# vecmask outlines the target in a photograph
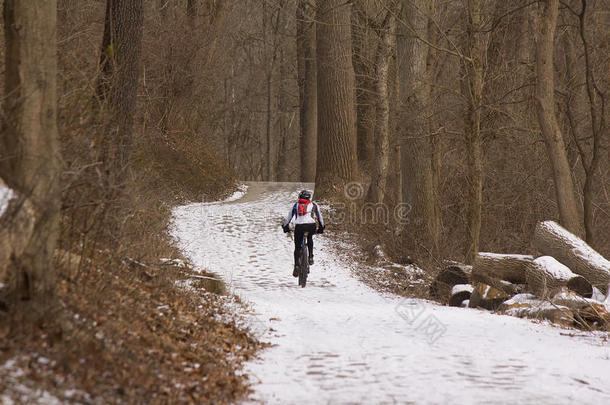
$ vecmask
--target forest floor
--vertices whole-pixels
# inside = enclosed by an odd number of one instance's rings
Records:
[[[42,323],[33,323],[26,319],[14,319],[12,328],[0,317],[0,404],[119,403],[232,403],[248,394],[249,382],[242,370],[245,361],[252,358],[264,345],[253,337],[241,315],[245,310],[238,298],[226,295],[224,284],[215,280],[214,275],[188,268],[178,259],[164,260],[157,254],[157,262],[143,263],[126,257],[114,266],[87,265],[87,261],[76,260],[77,267],[70,267],[69,256],[60,259],[57,289],[57,306]],[[108,251],[109,262],[116,261]]]
[[[610,402],[610,377],[606,371],[610,362],[608,333],[577,331],[478,310],[445,307],[426,300],[401,297],[387,291],[404,282],[417,288],[417,269],[411,266],[364,264],[359,258],[359,247],[329,226],[324,234],[315,236],[315,260],[306,289],[299,288],[291,274],[293,241],[281,231],[279,224],[295,199],[295,190],[312,185],[292,183],[251,183],[244,198],[229,202],[191,204],[175,208],[172,233],[187,258],[198,268],[205,268],[223,279],[231,293],[238,295],[250,309],[244,314],[257,338],[271,344],[257,358],[246,363],[245,372],[249,374],[253,390],[248,401],[259,403],[519,403],[559,404],[579,401],[602,403]],[[377,272],[393,273],[400,281],[387,286],[387,274],[376,281],[369,278]]]

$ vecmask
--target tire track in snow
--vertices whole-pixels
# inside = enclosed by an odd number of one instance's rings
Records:
[[[249,363],[247,369],[255,385],[251,402],[287,404],[298,403],[490,403],[510,403],[565,404],[575,402],[610,403],[610,350],[598,334],[587,334],[581,337],[562,336],[559,328],[481,311],[442,307],[429,302],[380,294],[359,282],[351,275],[356,269],[342,257],[341,251],[328,236],[315,236],[315,261],[306,289],[300,289],[292,275],[292,241],[282,233],[279,224],[296,197],[296,192],[308,185],[293,183],[248,183],[249,191],[242,199],[226,203],[189,204],[175,209],[172,233],[185,255],[197,266],[218,274],[237,295],[251,304],[256,314],[250,320],[263,339],[274,345],[263,352],[260,359]]]

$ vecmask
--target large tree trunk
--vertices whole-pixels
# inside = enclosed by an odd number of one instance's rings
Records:
[[[375,86],[377,102],[376,105],[376,114],[375,137],[374,143],[375,149],[375,157],[372,180],[369,193],[369,200],[378,203],[383,203],[386,192],[390,154],[389,140],[390,136],[389,131],[389,113],[390,115],[389,102],[388,75],[392,53],[392,38],[395,33],[395,18],[392,11],[388,11],[382,29],[382,36],[378,46],[375,69]]]
[[[574,187],[563,137],[555,114],[553,52],[554,35],[557,21],[559,0],[545,0],[538,3],[538,30],[536,40],[536,72],[537,76],[536,91],[536,108],[540,126],[545,142],[552,170],[559,213],[562,225],[572,232],[578,235],[582,234],[578,207],[574,191]]]
[[[356,86],[357,120],[357,150],[359,167],[369,173],[373,161],[375,157],[375,147],[374,143],[376,119],[375,68],[374,60],[378,41],[377,36],[371,26],[369,19],[369,14],[374,15],[377,10],[377,5],[368,0],[360,0],[354,4],[352,27],[353,55],[353,63],[355,72]]]
[[[57,0],[47,0],[34,2],[17,0],[4,0],[4,25],[6,46],[5,61],[5,95],[3,112],[5,118],[0,139],[0,175],[8,185],[22,195],[27,196],[32,204],[34,220],[33,232],[22,254],[13,258],[9,271],[9,292],[13,299],[33,299],[40,303],[35,309],[44,310],[48,299],[53,299],[55,276],[53,265],[53,254],[58,236],[61,192],[60,187],[60,154],[58,142],[56,96],[57,54],[56,28]]]
[[[341,0],[328,0],[318,8],[317,42],[318,84],[318,152],[316,176],[316,193],[320,199],[337,196],[343,193],[345,185],[356,178],[357,173],[355,100],[350,25],[351,5]]]
[[[552,256],[574,272],[583,276],[593,285],[603,292],[607,291],[610,281],[610,262],[589,246],[584,241],[552,221],[546,221],[538,224],[535,230],[533,244],[542,254]]]
[[[298,78],[300,101],[301,145],[301,181],[314,183],[316,174],[317,136],[317,84],[316,49],[316,33],[315,12],[306,0],[299,0],[297,11],[297,46]]]
[[[429,47],[414,35],[424,39],[428,36],[428,21],[427,16],[433,2],[423,0],[405,1],[403,3],[403,19],[409,27],[403,22],[400,26],[401,33],[398,37],[398,59],[400,103],[402,108],[400,121],[403,128],[403,141],[401,146],[402,194],[402,202],[411,206],[408,231],[410,235],[419,235],[415,243],[423,245],[427,251],[438,252],[440,233],[440,212],[435,208],[437,204],[437,194],[434,188],[433,163],[433,147],[435,143],[431,142],[428,113],[431,105],[430,72],[427,66]]]
[[[98,96],[108,102],[113,121],[108,134],[104,134],[102,141],[102,158],[113,179],[121,185],[127,173],[132,146],[132,135],[137,92],[142,39],[143,17],[143,5],[142,0],[107,0],[104,31],[101,51],[100,64],[101,75],[98,84]]]
[[[468,23],[467,36],[467,45],[471,61],[463,60],[466,74],[463,82],[464,95],[468,102],[465,117],[465,132],[468,167],[468,199],[467,204],[469,212],[468,219],[468,233],[469,237],[466,248],[465,255],[467,263],[472,263],[479,249],[481,224],[483,177],[483,159],[481,125],[481,114],[483,98],[485,65],[487,50],[488,34],[484,32],[482,15],[484,6],[481,0],[467,0]]]

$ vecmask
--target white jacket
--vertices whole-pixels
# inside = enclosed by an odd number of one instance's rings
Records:
[[[293,205],[291,210],[284,221],[283,228],[289,225],[293,217],[295,217],[295,225],[304,224],[315,224],[317,219],[320,227],[324,227],[323,218],[316,203],[310,202],[306,204],[306,215],[298,215],[298,209],[299,201]]]

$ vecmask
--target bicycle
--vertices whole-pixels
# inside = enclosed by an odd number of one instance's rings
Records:
[[[306,242],[309,232],[305,232],[302,239],[300,247],[300,254],[299,259],[297,264],[298,272],[298,285],[303,288],[306,286],[307,278],[309,271],[309,263],[308,246]],[[291,232],[291,238],[293,229]]]

